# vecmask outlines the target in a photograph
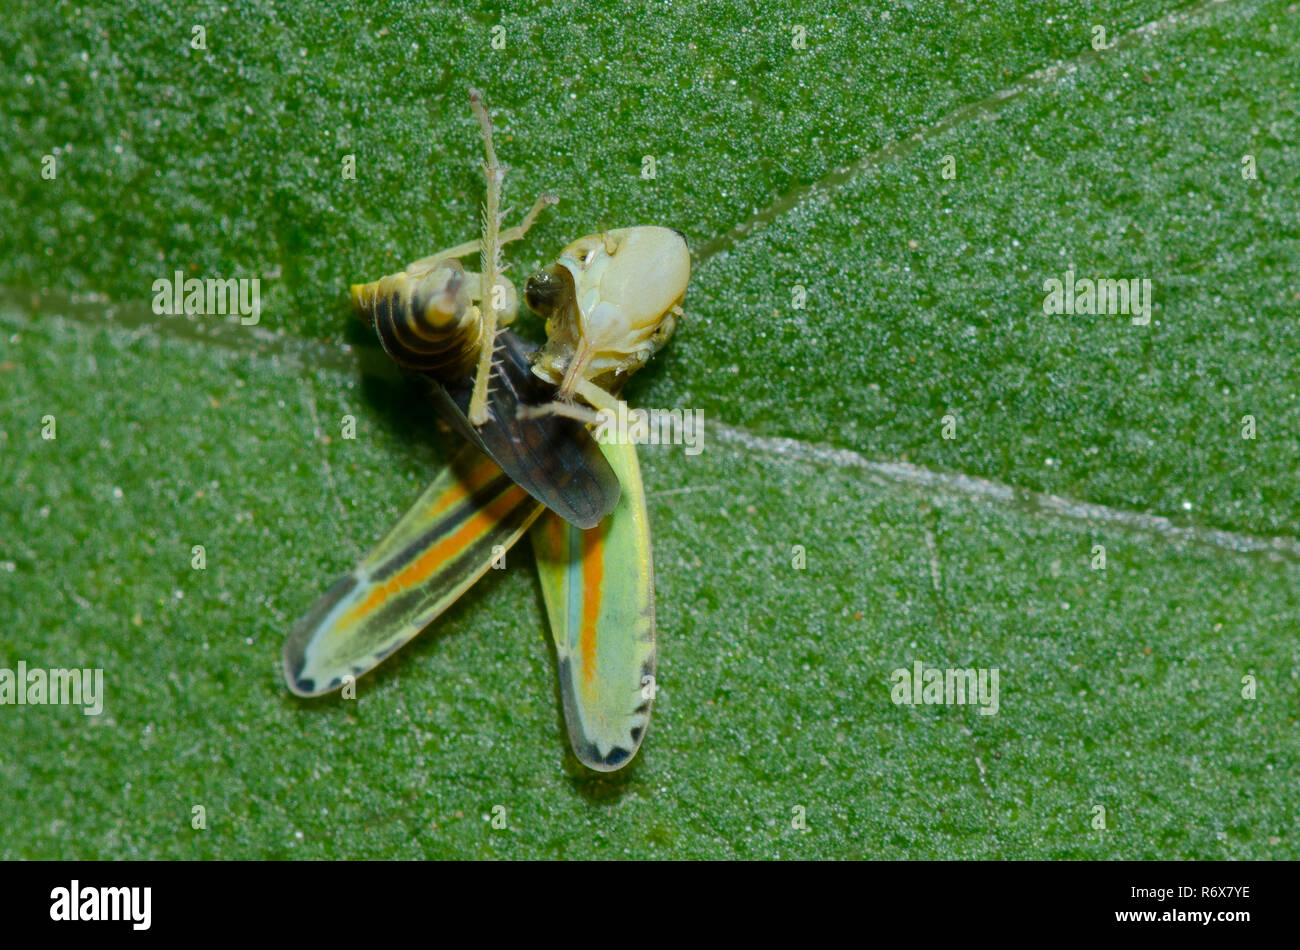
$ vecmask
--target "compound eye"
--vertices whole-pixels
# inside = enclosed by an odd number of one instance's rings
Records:
[[[525,286],[525,299],[528,307],[541,316],[549,318],[572,294],[572,280],[566,271],[554,265],[529,277]]]

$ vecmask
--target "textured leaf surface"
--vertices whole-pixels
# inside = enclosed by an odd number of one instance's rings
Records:
[[[0,857],[1298,857],[1297,680],[1300,676],[1300,437],[1298,9],[1284,1],[638,5],[612,16],[581,7],[381,7],[359,15],[297,1],[278,5],[23,5],[1,23],[0,216],[0,666],[103,667],[108,696],[102,717],[67,707],[0,707]],[[636,222],[684,230],[698,259],[678,337],[628,389],[634,405],[703,409],[709,424],[702,455],[646,446],[641,456],[655,546],[661,692],[638,760],[613,777],[585,774],[568,753],[532,557],[522,548],[346,700],[296,700],[283,686],[277,658],[291,622],[380,536],[456,447],[413,386],[397,379],[348,310],[346,287],[474,235],[482,187],[468,85],[487,89],[517,214],[545,189],[563,199],[508,256],[516,282],[578,234]],[[181,269],[187,276],[260,277],[262,323],[153,314],[151,284]],[[1000,669],[999,712],[890,702],[891,672],[915,663]],[[1147,327],[1120,316],[1044,315],[1044,280],[1078,276],[1152,279],[1156,303]],[[206,25],[208,50],[191,49],[192,24]],[[206,546],[207,570],[190,569],[192,545]],[[193,806],[207,808],[208,830],[190,829]],[[40,438],[44,415],[57,417],[57,440]],[[41,179],[42,155],[55,155],[57,179]],[[356,416],[357,439],[341,439],[342,416]]]

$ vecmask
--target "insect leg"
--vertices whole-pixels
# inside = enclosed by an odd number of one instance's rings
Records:
[[[417,260],[407,265],[405,271],[410,276],[416,277],[426,273],[440,261],[450,258],[458,258],[481,252],[482,245],[479,238]],[[540,212],[546,207],[558,203],[559,197],[550,193],[545,193],[539,197],[525,217],[522,223],[500,232],[497,244],[502,245],[521,239],[533,225]]]
[[[558,400],[538,405],[519,407],[518,417],[522,419],[537,419],[551,414],[574,419],[593,425],[601,424],[603,414],[617,417],[622,401],[588,380],[578,379],[574,381],[573,392],[593,408],[589,409],[574,403]]]
[[[498,318],[497,288],[500,283],[501,258],[499,241],[501,188],[504,172],[497,159],[492,138],[492,122],[478,90],[472,88],[469,95],[472,109],[479,120],[486,156],[483,166],[486,182],[486,193],[483,211],[483,228],[480,247],[482,304],[481,311],[483,337],[468,418],[473,426],[481,426],[488,420],[487,389],[491,369]]]
[[[535,222],[537,217],[543,208],[558,203],[559,197],[551,193],[543,193],[536,201],[520,225],[502,231],[499,236],[499,244],[505,244],[522,238]]]

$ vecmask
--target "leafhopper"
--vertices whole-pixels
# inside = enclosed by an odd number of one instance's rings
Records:
[[[671,336],[689,278],[690,255],[679,231],[642,226],[590,235],[568,245],[552,267],[528,279],[526,300],[547,320],[547,345],[531,356],[509,330],[493,346],[487,419],[481,427],[471,421],[480,343],[464,344],[495,330],[481,315],[482,277],[465,273],[450,254],[474,250],[474,242],[415,263],[401,274],[352,288],[354,302],[398,364],[438,380],[435,396],[470,442],[360,564],[335,584],[295,625],[284,647],[284,670],[290,690],[304,696],[322,695],[371,670],[439,616],[529,529],[556,651],[567,729],[576,758],[594,771],[615,771],[633,758],[646,732],[655,690],[654,590],[649,528],[635,445],[593,443],[583,423],[597,411],[617,406],[620,386]],[[596,460],[607,466],[615,489],[611,493]],[[514,316],[513,287],[502,312]]]

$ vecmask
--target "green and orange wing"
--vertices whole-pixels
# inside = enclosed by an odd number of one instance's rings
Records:
[[[586,766],[597,771],[617,771],[635,756],[648,726],[655,690],[655,640],[653,570],[648,520],[635,444],[606,444],[600,446],[622,484],[619,500],[611,515],[594,528],[582,531],[547,510],[530,532],[556,652],[566,726],[575,755]]]
[[[299,696],[318,696],[340,687],[346,679],[362,676],[415,636],[472,586],[491,566],[494,559],[515,544],[544,508],[505,474],[497,464],[472,447],[465,446],[393,528],[355,568],[341,579],[294,625],[283,650],[283,666],[288,687]]]

